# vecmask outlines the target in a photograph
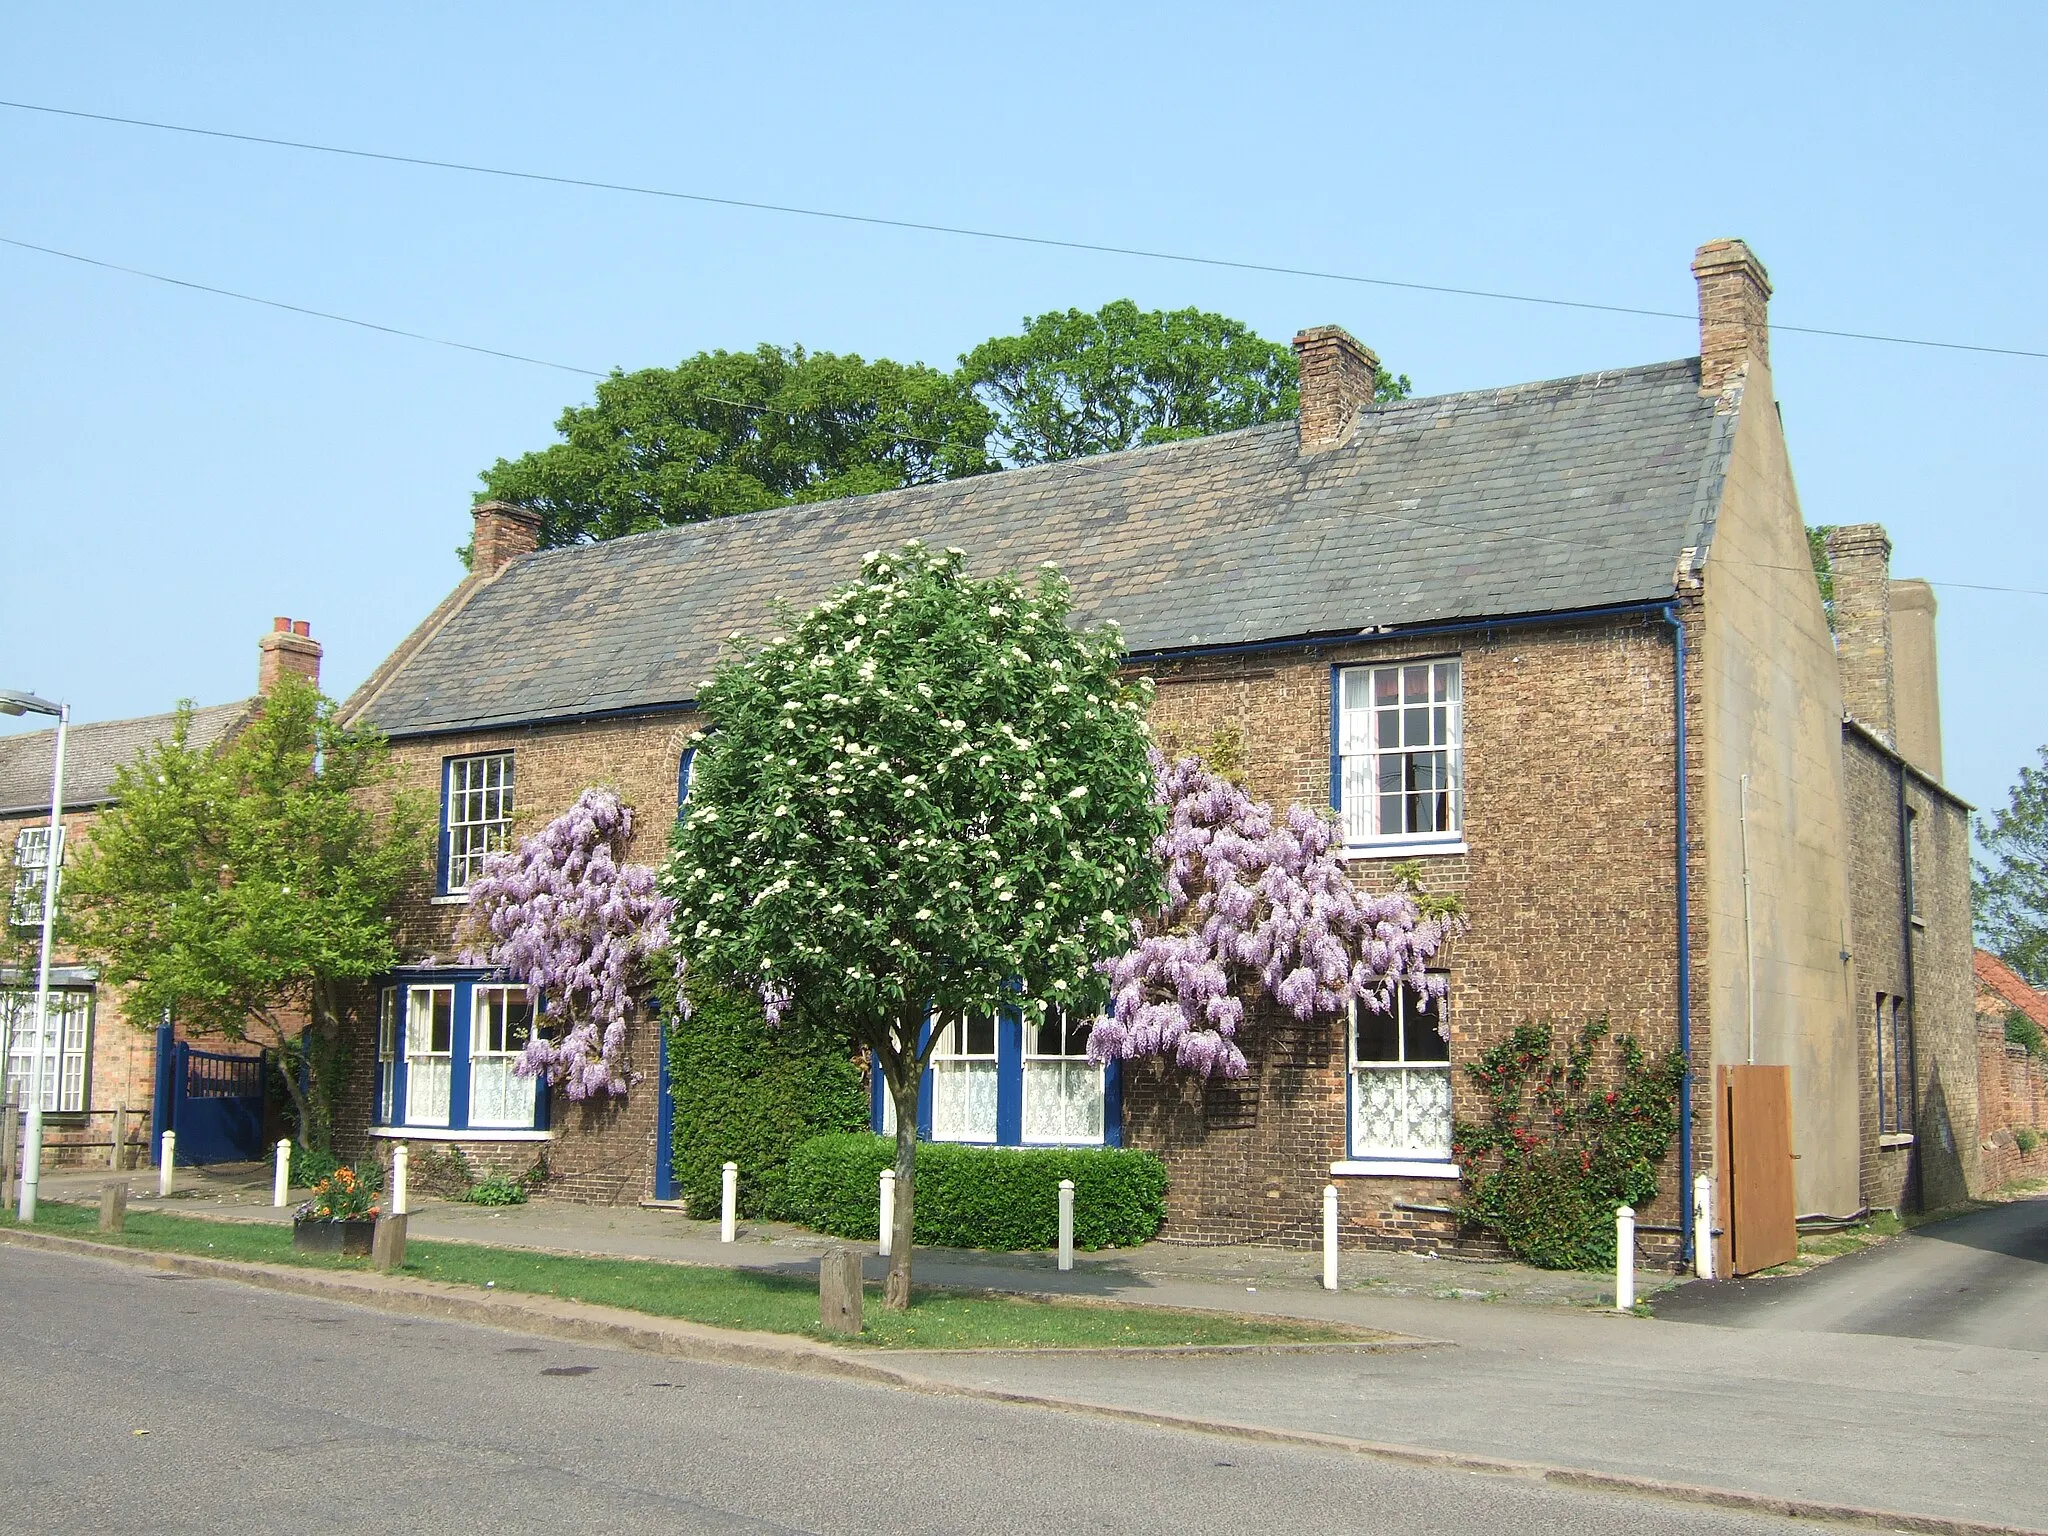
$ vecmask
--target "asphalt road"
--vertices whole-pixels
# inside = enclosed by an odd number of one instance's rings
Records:
[[[1888,1243],[1834,1261],[1801,1275],[1685,1287],[1660,1295],[1653,1304],[1658,1319],[1740,1328],[1877,1335],[2048,1353],[2048,1197],[2013,1202],[1916,1229]]]
[[[942,1398],[764,1371],[702,1366],[387,1314],[84,1259],[0,1247],[0,1528],[10,1532],[560,1532],[1238,1531],[1683,1533],[1713,1536],[1793,1530],[1792,1523],[1654,1500],[1580,1493],[1504,1477],[1414,1469],[1358,1457],[1126,1426],[1051,1411]]]

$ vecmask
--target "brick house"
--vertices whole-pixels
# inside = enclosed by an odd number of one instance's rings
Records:
[[[1697,1071],[1748,1059],[1792,1068],[1799,1210],[1846,1214],[1865,1202],[1879,1141],[1878,1055],[1853,964],[1850,857],[1874,811],[1851,792],[1846,764],[1867,738],[1880,766],[1900,760],[1887,723],[1844,722],[1849,686],[1816,584],[1769,373],[1765,270],[1739,241],[1699,250],[1700,356],[1531,384],[1374,405],[1374,354],[1336,326],[1300,333],[1300,420],[1167,445],[821,504],[781,508],[586,546],[537,552],[537,517],[514,506],[478,505],[473,572],[348,701],[347,715],[387,732],[411,780],[443,796],[441,873],[402,919],[411,966],[383,987],[353,1089],[359,1137],[450,1142],[475,1166],[526,1167],[543,1149],[560,1187],[581,1198],[635,1201],[657,1190],[658,1047],[650,1026],[628,1040],[645,1085],[611,1106],[507,1096],[500,1064],[524,1000],[448,960],[466,883],[483,852],[539,825],[592,783],[614,786],[641,814],[631,857],[657,863],[688,778],[694,695],[729,634],[767,629],[776,599],[804,608],[855,576],[862,553],[913,538],[964,548],[978,571],[1056,563],[1073,583],[1079,620],[1120,622],[1135,671],[1157,683],[1154,732],[1185,747],[1235,735],[1250,788],[1263,799],[1331,807],[1362,882],[1384,885],[1393,861],[1420,860],[1430,887],[1462,896],[1472,923],[1449,956],[1448,1047],[1423,1015],[1390,1030],[1266,1019],[1248,1032],[1249,1078],[1199,1083],[1150,1064],[1084,1065],[1085,1030],[1024,1031],[1014,1018],[964,1022],[934,1061],[928,1135],[998,1144],[1090,1139],[1157,1149],[1170,1168],[1169,1232],[1207,1238],[1306,1240],[1333,1177],[1351,1231],[1380,1242],[1449,1243],[1458,1066],[1525,1019],[1607,1017],[1651,1047],[1687,1046]],[[1959,999],[1968,1030],[1967,960],[1951,952],[1954,913],[1967,936],[1967,871],[1945,842],[1920,880],[1932,933],[1895,995],[1939,1001],[1901,1016],[1908,1037]],[[1675,1225],[1685,1177],[1716,1166],[1712,1094],[1695,1089],[1696,1114],[1646,1223]],[[1912,771],[1907,798],[1947,814],[1937,772]]]
[[[157,1066],[157,1035],[150,1026],[123,1019],[120,997],[110,991],[89,959],[60,950],[52,956],[51,1022],[45,1032],[45,1158],[48,1166],[73,1165],[110,1152],[118,1123],[145,1163],[153,1156],[150,1121]],[[8,879],[7,964],[0,964],[0,1052],[5,1062],[5,1090],[26,1103],[35,1050],[35,985],[44,874],[50,841],[50,791],[56,731],[44,730],[0,738],[0,859]],[[75,724],[68,727],[60,857],[81,846],[112,801],[116,773],[171,736],[175,712],[124,720]],[[234,738],[274,682],[288,670],[317,682],[322,648],[305,622],[280,617],[259,642],[258,690],[251,698],[193,709],[187,739],[196,750],[212,751]]]

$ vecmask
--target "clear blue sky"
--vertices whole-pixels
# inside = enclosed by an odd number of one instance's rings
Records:
[[[0,96],[79,109],[755,199],[1689,313],[1693,247],[1720,234],[1745,237],[1771,269],[1780,322],[2048,350],[2048,304],[2041,281],[2044,11],[2030,7],[1587,7],[931,8],[761,7],[12,7]],[[1341,322],[1431,393],[1690,355],[1693,325],[1021,247],[455,175],[0,111],[0,234],[178,277],[594,369],[671,363],[701,349],[777,341],[943,364],[1031,312],[1116,299],[1223,311],[1278,339],[1314,322]],[[86,720],[245,696],[271,615],[310,619],[334,694],[350,689],[456,580],[478,470],[551,440],[552,419],[590,387],[573,375],[380,336],[0,247],[0,682],[68,699]],[[2048,362],[1778,334],[1775,375],[1809,522],[1883,521],[1900,575],[2048,590],[2038,505]],[[1948,778],[1979,805],[1994,805],[2048,734],[2048,599],[1939,588]]]

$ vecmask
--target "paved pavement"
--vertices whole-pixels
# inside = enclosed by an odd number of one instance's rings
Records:
[[[1841,1308],[1772,1309],[1770,1286],[1802,1287],[1863,1260],[1847,1258],[1804,1277],[1750,1284],[1761,1305],[1711,1318],[1690,1285],[1659,1302],[1667,1316],[1698,1306],[1698,1321],[1650,1320],[1579,1306],[1493,1305],[1444,1297],[1481,1286],[1362,1284],[1392,1270],[1388,1254],[1353,1255],[1342,1292],[1319,1289],[1314,1256],[1259,1250],[1171,1250],[1157,1244],[1133,1253],[1084,1257],[1064,1276],[1043,1256],[919,1252],[918,1273],[926,1281],[1332,1319],[1439,1342],[1439,1347],[1370,1355],[1346,1353],[1189,1359],[967,1354],[892,1356],[933,1379],[1152,1411],[1821,1500],[2048,1528],[2048,1352],[2023,1328],[1964,1337],[1840,1331]],[[432,1206],[415,1219],[416,1233],[802,1272],[824,1244],[814,1235],[761,1227],[730,1247],[668,1211],[605,1211],[539,1202],[500,1213],[462,1206]],[[1911,1239],[1951,1262],[1991,1263],[2008,1282],[2038,1275],[2024,1242],[1985,1247],[2004,1226],[1925,1227]],[[198,1194],[185,1208],[237,1215],[233,1189]],[[2037,1199],[2004,1207],[2022,1228],[2048,1208]],[[1430,1267],[1449,1278],[1469,1274],[1468,1266],[1440,1261]],[[285,1215],[245,1203],[238,1214],[261,1220]]]
[[[277,1531],[502,1532],[712,1532],[1337,1531],[1382,1533],[1669,1532],[1682,1536],[1753,1536],[1796,1529],[1790,1522],[1706,1508],[1080,1418],[1054,1411],[913,1394],[860,1384],[676,1361],[374,1312],[215,1282],[6,1247],[0,1256],[0,1507],[6,1529],[42,1532],[272,1533]]]
[[[2048,1197],[2018,1200],[1924,1227],[1800,1275],[1686,1288],[1657,1300],[1657,1317],[1744,1329],[1869,1334],[2048,1353]]]

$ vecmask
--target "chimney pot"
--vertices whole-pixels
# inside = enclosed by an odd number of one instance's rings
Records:
[[[1698,247],[1692,265],[1698,289],[1700,327],[1701,395],[1718,396],[1751,357],[1768,368],[1768,300],[1773,290],[1763,265],[1741,239],[1719,239]]]
[[[310,622],[280,617],[274,620],[273,630],[262,635],[259,640],[258,694],[268,694],[283,675],[292,673],[307,679],[316,689],[319,685],[320,665],[324,647],[310,637]]]
[[[487,500],[476,504],[473,509],[474,527],[471,567],[473,574],[486,577],[494,575],[513,560],[538,548],[541,522],[540,514],[530,509],[501,501]]]
[[[1299,367],[1299,444],[1304,451],[1340,445],[1352,435],[1359,412],[1373,405],[1379,364],[1376,354],[1337,325],[1323,325],[1300,331],[1292,340]]]

